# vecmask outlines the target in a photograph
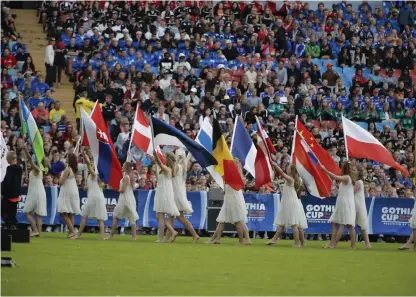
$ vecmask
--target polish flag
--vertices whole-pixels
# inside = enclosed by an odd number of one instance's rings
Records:
[[[134,122],[133,127],[131,142],[137,147],[149,155],[153,155],[152,131],[150,125],[147,120],[145,115],[141,109],[137,106],[135,118]],[[161,154],[160,147],[159,149]]]
[[[260,134],[264,140],[267,146],[268,150],[270,154],[277,154],[277,152],[275,148],[272,143],[272,142],[267,133],[262,126],[259,121],[257,117],[256,116],[257,127],[259,128],[257,128],[260,133]]]
[[[396,162],[393,158],[390,153],[372,134],[346,118],[342,116],[343,130],[344,130],[345,144],[347,150],[348,156],[358,158],[364,158],[372,160],[392,167],[402,172],[406,176],[410,176],[409,172]]]

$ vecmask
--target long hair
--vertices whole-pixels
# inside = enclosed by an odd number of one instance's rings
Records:
[[[343,161],[341,168],[342,173],[340,174],[344,175],[348,175],[351,179],[353,185],[355,185],[356,179],[356,175],[351,168],[351,164],[348,160],[344,160],[346,161]]]
[[[186,176],[188,168],[185,168],[187,165],[185,161],[186,157],[186,154],[184,150],[180,148],[175,151],[176,160],[176,164],[182,166],[183,174],[185,176]],[[176,167],[177,169],[177,166]]]
[[[296,192],[299,193],[301,189],[301,182],[299,174],[295,165],[294,164],[290,164],[290,172],[291,177],[294,179],[294,187]]]
[[[133,189],[134,183],[134,178],[133,163],[131,162],[125,162],[123,166],[123,169],[125,173],[129,178],[130,180],[130,184]]]
[[[73,153],[68,153],[68,166],[72,169],[74,176],[77,173],[78,169],[78,165],[77,156]]]
[[[166,166],[170,168],[172,172],[172,177],[175,177],[177,173],[176,160],[176,158],[174,154],[172,153],[167,153],[166,156]],[[160,174],[163,174],[163,170],[160,170]]]

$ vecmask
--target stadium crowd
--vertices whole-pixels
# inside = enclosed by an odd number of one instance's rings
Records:
[[[284,2],[278,5],[272,1],[237,2],[225,1],[45,1],[40,3],[39,20],[54,51],[52,60],[46,59],[48,70],[43,72],[42,61],[33,61],[14,25],[10,11],[2,1],[1,82],[2,86],[1,131],[9,149],[16,151],[21,165],[25,166],[22,148],[29,143],[20,133],[20,122],[18,114],[18,97],[25,100],[42,132],[45,154],[51,161],[51,166],[44,178],[45,185],[57,184],[68,152],[72,151],[78,140],[80,108],[91,110],[97,100],[100,104],[121,162],[125,162],[135,111],[138,104],[146,113],[165,121],[193,138],[198,134],[201,118],[215,114],[230,145],[235,117],[242,117],[250,134],[256,130],[255,115],[260,117],[277,151],[276,160],[283,169],[289,163],[296,115],[309,128],[320,143],[339,163],[346,157],[341,120],[342,115],[357,122],[382,142],[398,162],[414,174],[416,88],[413,84],[416,80],[414,65],[416,57],[416,3],[409,1],[385,1],[382,7],[373,8],[364,0],[356,9],[346,0],[328,8],[324,2],[318,3],[318,9],[312,11],[307,2]],[[355,160],[365,181],[365,194],[370,197],[413,197],[412,177],[403,177],[400,172],[366,160]],[[137,164],[136,189],[153,189],[157,183],[156,168],[150,159],[138,149],[132,148],[133,159]],[[60,86],[62,75],[68,75],[74,86],[73,105],[76,111],[77,123],[71,123],[59,102],[53,99],[53,91]],[[203,191],[215,185],[206,171],[194,162],[188,172],[187,185],[188,191]],[[260,188],[261,193],[279,191],[280,180],[277,176],[270,185]],[[253,179],[247,174],[245,191],[255,191]],[[85,178],[80,170],[76,178],[78,186],[83,186]],[[337,188],[334,184],[332,194],[336,195]]]

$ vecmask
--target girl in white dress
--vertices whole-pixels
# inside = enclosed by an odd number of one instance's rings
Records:
[[[176,217],[181,215],[175,203],[172,179],[177,174],[176,159],[174,154],[170,153],[166,154],[166,165],[162,164],[155,150],[154,155],[154,159],[159,168],[161,169],[158,173],[158,177],[153,209],[156,213],[159,231],[157,243],[165,242],[164,237],[165,225],[171,235],[171,242],[174,242],[178,234],[178,233],[168,221],[165,221],[165,215]]]
[[[46,194],[45,189],[43,183],[43,173],[40,169],[34,162],[28,151],[26,146],[24,146],[24,151],[32,169],[29,174],[29,184],[26,199],[23,210],[27,218],[31,225],[32,231],[30,236],[34,237],[38,237],[42,230],[42,216],[47,216],[47,207]],[[49,167],[49,160],[45,157],[42,162],[44,167],[47,168]],[[36,222],[33,216],[33,213],[36,217]]]
[[[279,227],[272,239],[265,244],[270,245],[274,245],[285,229],[287,227],[291,227],[295,243],[294,247],[298,248],[305,245],[304,229],[308,227],[305,213],[301,201],[298,197],[297,193],[300,189],[300,178],[295,165],[293,164],[287,165],[286,170],[286,174],[276,163],[272,163],[272,165],[286,181],[283,186],[280,205],[278,213],[275,219],[274,225]]]
[[[332,225],[331,241],[323,247],[325,248],[335,248],[339,240],[340,240],[344,233],[345,226],[347,226],[349,230],[351,243],[351,248],[355,248],[355,229],[354,229],[356,218],[354,195],[354,189],[355,179],[351,169],[349,161],[344,161],[341,169],[342,171],[342,175],[338,176],[329,171],[321,165],[321,168],[326,172],[328,176],[340,182],[338,194],[334,211],[329,220]],[[337,231],[337,224],[341,225]]]
[[[200,238],[194,229],[190,221],[183,215],[193,213],[193,210],[187,198],[186,189],[186,178],[188,166],[189,161],[192,155],[188,152],[188,156],[185,156],[185,151],[179,148],[176,152],[176,171],[177,169],[176,175],[172,178],[174,196],[174,200],[177,207],[179,211],[180,215],[176,217],[191,234],[193,238],[193,242],[197,242]],[[174,226],[174,216],[169,215],[168,221],[171,226]],[[171,235],[169,230],[167,230],[166,235],[166,239],[169,240]]]
[[[371,246],[369,239],[368,230],[368,216],[365,202],[364,185],[363,181],[361,176],[359,176],[359,180],[356,181],[354,188],[354,196],[355,204],[356,218],[355,222],[359,227],[361,233],[365,243],[365,247],[370,250]],[[358,171],[356,167],[354,167],[354,172],[357,177],[358,175]]]
[[[414,204],[412,217],[411,217],[409,221],[412,232],[408,240],[405,244],[398,248],[400,250],[405,250],[416,251],[416,207],[416,198],[414,198],[415,202]],[[414,190],[414,197],[416,197],[416,187]],[[412,243],[413,241],[413,250],[410,249]]]
[[[57,202],[57,210],[59,213],[68,229],[68,239],[76,235],[74,228],[74,215],[77,215],[81,213],[80,206],[80,201],[78,189],[75,178],[76,173],[78,164],[76,155],[72,153],[68,153],[67,160],[68,167],[61,173],[60,182],[60,190]]]
[[[213,235],[206,243],[209,244],[220,244],[221,237],[224,230],[225,223],[231,223],[235,225],[239,239],[240,244],[250,245],[249,231],[247,225],[247,212],[244,198],[242,190],[237,191],[232,188],[229,185],[225,184],[224,189],[224,201],[217,219],[218,224],[216,230]],[[238,169],[240,175],[242,176],[242,168],[240,163],[237,159],[233,159]]]
[[[85,227],[87,219],[88,218],[96,219],[98,222],[100,233],[100,239],[103,240],[104,238],[104,223],[107,219],[107,212],[105,200],[102,189],[99,184],[98,176],[95,171],[94,167],[91,163],[88,157],[85,153],[83,150],[83,155],[84,161],[90,173],[87,180],[87,194],[88,198],[82,209],[81,213],[82,217],[80,225],[76,236],[71,239],[79,239]]]
[[[117,230],[118,224],[118,220],[121,219],[128,218],[131,226],[131,230],[132,240],[136,240],[136,222],[139,218],[137,211],[136,202],[135,197],[133,191],[134,175],[133,166],[131,162],[125,162],[123,166],[124,175],[120,182],[120,186],[119,191],[120,192],[118,204],[116,206],[113,213],[113,219],[112,228],[109,237],[106,239],[111,239],[115,234]]]

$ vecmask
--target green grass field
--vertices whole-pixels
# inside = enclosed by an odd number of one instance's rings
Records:
[[[132,242],[129,236],[117,236],[113,241],[97,241],[97,234],[85,234],[83,239],[75,241],[63,238],[64,233],[44,233],[41,238],[34,238],[30,244],[13,244],[14,252],[4,252],[2,256],[12,256],[14,261],[19,265],[15,268],[2,268],[1,275],[2,295],[202,295],[416,295],[416,252],[397,251],[398,244],[373,244],[373,250],[365,250],[361,242],[356,250],[349,250],[346,243],[341,243],[338,249],[326,250],[321,248],[322,242],[308,242],[308,248],[296,249],[291,247],[294,242],[287,240],[280,241],[277,246],[264,246],[265,240],[254,240],[252,246],[236,246],[236,239],[224,239],[220,245],[192,244],[190,237],[182,237],[172,244],[154,244],[155,236],[138,236],[137,242]]]

